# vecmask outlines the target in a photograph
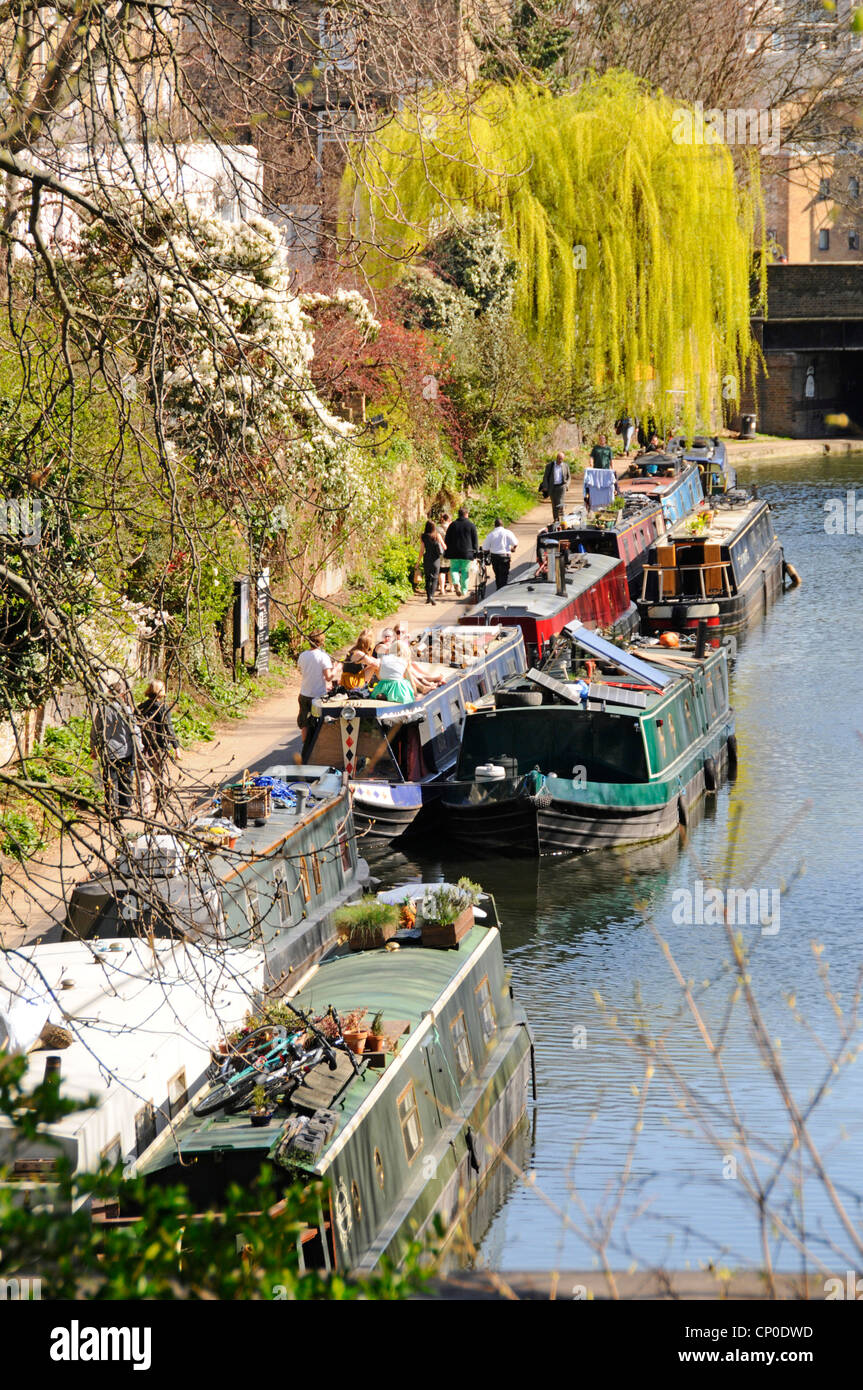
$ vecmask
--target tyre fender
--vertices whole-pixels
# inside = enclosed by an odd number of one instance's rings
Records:
[[[731,734],[727,741],[727,750],[729,773],[732,777],[736,774],[738,765],[738,748],[737,739],[735,734]]]
[[[707,757],[704,762],[704,777],[706,790],[709,792],[716,792],[718,785],[718,779],[716,763],[713,757]]]

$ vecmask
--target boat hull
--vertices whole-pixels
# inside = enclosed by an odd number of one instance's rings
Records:
[[[651,635],[665,631],[687,632],[697,630],[700,621],[706,617],[708,628],[721,632],[741,632],[761,619],[777,601],[783,590],[783,550],[777,542],[734,594],[705,601],[697,597],[664,604],[641,600],[638,605],[643,633]]]
[[[560,798],[547,791],[535,795],[513,782],[478,801],[453,796],[452,789],[441,800],[445,835],[475,852],[525,857],[540,857],[620,848],[664,839],[673,834],[681,823],[686,823],[704,795],[728,776],[730,768],[727,738],[709,751],[692,775],[661,802],[642,805],[623,804],[601,805]],[[710,755],[716,782],[710,789],[704,765]]]

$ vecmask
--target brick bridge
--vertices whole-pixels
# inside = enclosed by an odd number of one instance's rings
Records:
[[[760,374],[754,406],[760,431],[800,438],[816,438],[834,434],[863,433],[863,263],[836,264],[775,264],[768,267],[768,313],[752,320],[753,331],[763,351],[768,375]],[[829,415],[848,415],[849,426],[831,426],[826,422]],[[741,406],[745,410],[754,408],[751,397]]]

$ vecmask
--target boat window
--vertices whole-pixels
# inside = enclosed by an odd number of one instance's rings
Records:
[[[300,856],[299,865],[299,874],[304,900],[307,904],[310,901],[311,895],[307,861],[305,856]]]
[[[112,1139],[101,1151],[100,1157],[107,1166],[113,1167],[120,1163],[122,1155],[122,1144],[121,1137],[118,1133]]]
[[[357,743],[354,775],[357,780],[374,779],[390,779],[400,774],[393,752],[387,737],[382,728],[373,720],[364,719],[360,721]],[[393,739],[394,735],[391,731],[389,737]]]
[[[385,1172],[382,1157],[379,1149],[375,1148],[374,1153],[374,1166],[379,1187],[383,1190],[385,1185]]]
[[[339,844],[343,868],[348,872],[352,871],[353,866],[350,843],[347,835],[343,832],[339,838]]]
[[[496,1016],[489,983],[487,975],[474,990],[484,1042],[489,1046],[496,1031]]]
[[[317,852],[312,852],[312,868],[316,894],[320,895],[322,890],[322,881],[319,860]]]
[[[464,1012],[458,1014],[450,1025],[450,1029],[456,1061],[456,1066],[459,1082],[463,1082],[472,1070],[472,1059]]]
[[[249,927],[250,938],[260,929],[261,920],[259,894],[256,886],[246,886],[245,891],[246,916]]]
[[[285,867],[279,864],[274,871],[274,878],[280,926],[284,927],[289,923],[292,915],[291,892],[287,880]]]
[[[358,1221],[362,1216],[362,1203],[360,1191],[357,1183],[354,1179],[351,1184],[351,1198],[355,1216]]]
[[[640,725],[630,717],[613,715],[600,711],[586,711],[562,705],[471,715],[465,725],[458,771],[459,778],[471,781],[477,767],[489,763],[499,763],[502,758],[515,758],[519,776],[537,768],[544,773],[570,778],[573,766],[584,766],[586,780],[613,783],[647,780],[648,773]]]
[[[137,1156],[141,1156],[144,1152],[154,1141],[156,1137],[156,1125],[155,1110],[153,1104],[149,1102],[135,1114],[135,1146]]]
[[[408,1163],[412,1163],[422,1147],[423,1140],[419,1114],[414,1084],[412,1082],[398,1098],[398,1108],[399,1120]]]
[[[168,1082],[167,1093],[169,1116],[173,1119],[188,1101],[188,1094],[185,1067],[175,1074]]]

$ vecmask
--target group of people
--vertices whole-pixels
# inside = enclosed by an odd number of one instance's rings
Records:
[[[480,545],[476,525],[470,520],[468,507],[462,507],[455,522],[445,512],[439,524],[429,518],[422,533],[419,556],[423,570],[427,605],[435,606],[435,595],[444,595],[448,578],[456,597],[467,597],[471,562],[483,553],[489,556],[498,589],[508,582],[512,556],[519,545],[516,536],[497,517],[493,528]]]
[[[325,634],[319,630],[310,634],[310,647],[299,654],[298,665],[301,681],[299,697],[298,725],[301,730],[304,750],[313,732],[312,707],[314,702],[325,699],[331,693],[363,694],[372,699],[400,703],[409,703],[444,683],[445,676],[432,672],[426,664],[415,659],[411,646],[409,625],[401,619],[392,627],[384,628],[375,643],[371,629],[364,629],[343,661],[332,658],[324,648]]]
[[[110,814],[125,816],[131,813],[136,784],[142,810],[157,813],[162,810],[170,785],[170,764],[179,758],[179,745],[166,699],[165,684],[159,680],[152,680],[146,688],[144,699],[137,707],[128,681],[118,673],[110,672],[104,679],[104,691],[97,702],[92,722],[90,746],[92,758],[98,763],[103,783],[106,806]]]

